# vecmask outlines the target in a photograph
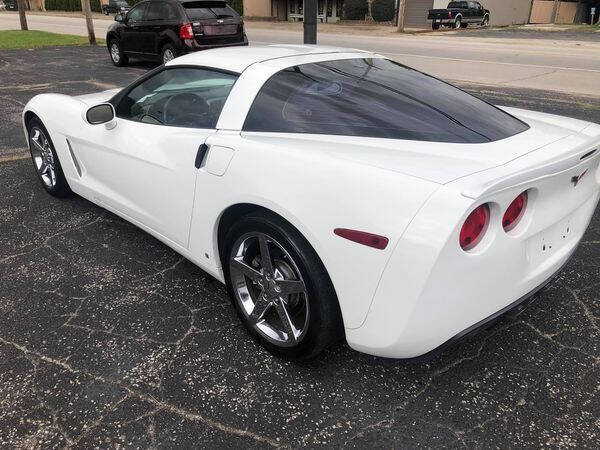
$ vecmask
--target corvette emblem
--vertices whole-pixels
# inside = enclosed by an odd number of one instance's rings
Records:
[[[581,180],[586,174],[588,170],[586,169],[584,172],[577,176],[574,176],[570,179],[573,184],[575,188]]]

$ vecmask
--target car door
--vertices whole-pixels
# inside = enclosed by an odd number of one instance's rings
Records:
[[[127,14],[124,22],[124,26],[121,32],[121,43],[124,51],[130,53],[143,53],[142,47],[143,43],[141,38],[144,18],[147,6],[147,3],[144,2],[132,8]]]
[[[161,50],[160,46],[164,41],[163,37],[168,34],[167,31],[174,28],[174,31],[179,32],[179,23],[177,13],[169,3],[163,2],[150,2],[146,11],[143,30],[145,43],[145,52],[155,54],[160,54]],[[178,34],[172,33],[167,41],[171,41]]]
[[[472,22],[476,22],[479,14],[478,4],[476,2],[470,1],[468,2],[469,14],[469,22],[472,23]]]
[[[133,87],[112,99],[117,115],[111,125],[86,125],[77,136],[71,137],[73,150],[82,167],[82,182],[97,203],[113,209],[135,222],[141,224],[182,247],[187,248],[199,164],[207,147],[203,145],[208,137],[216,133],[216,124],[225,100],[238,75],[208,69],[181,67],[162,68]]]

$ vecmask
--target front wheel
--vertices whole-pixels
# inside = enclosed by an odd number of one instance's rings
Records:
[[[482,22],[481,26],[484,27],[488,27],[489,25],[489,17],[487,16],[485,16]]]
[[[102,11],[104,15],[108,16],[109,14],[109,13],[108,9],[104,8]]]
[[[109,51],[111,60],[115,66],[120,67],[127,65],[128,61],[128,57],[124,53],[121,46],[120,42],[116,39],[112,39],[109,44]]]
[[[32,159],[36,173],[44,189],[50,194],[56,197],[64,197],[69,196],[72,192],[65,177],[59,160],[48,132],[39,119],[33,118],[28,125],[29,145]]]
[[[228,290],[240,318],[251,335],[265,348],[278,356],[294,360],[304,360],[315,356],[341,336],[342,330],[341,314],[333,287],[325,268],[313,249],[297,230],[277,217],[269,214],[250,214],[233,226],[226,238],[227,244],[223,263]]]

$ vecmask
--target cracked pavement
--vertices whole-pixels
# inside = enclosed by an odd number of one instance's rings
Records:
[[[5,120],[0,125],[0,180],[0,447],[50,448],[131,447],[412,447],[600,447],[600,215],[597,211],[576,255],[560,274],[526,309],[507,315],[490,328],[428,361],[397,361],[362,355],[341,344],[314,361],[297,365],[274,358],[251,342],[238,320],[222,285],[144,232],[79,197],[61,200],[48,196],[37,181],[30,160],[17,158],[25,151],[19,116],[23,104],[36,93],[55,91],[78,94],[127,83],[148,67],[112,68],[104,49],[75,48],[0,53],[0,88],[0,110]],[[600,122],[600,109],[585,99],[533,91],[476,86],[464,87],[495,102],[554,112]]]

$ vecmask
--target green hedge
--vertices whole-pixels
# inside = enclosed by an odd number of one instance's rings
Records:
[[[368,7],[367,0],[345,0],[343,8],[343,18],[347,20],[364,20],[366,15],[368,11]]]
[[[45,0],[45,4],[46,10],[69,11],[82,11],[81,0]],[[229,5],[241,15],[243,15],[243,0],[228,0]],[[93,12],[101,12],[100,0],[90,0],[91,8]],[[132,6],[143,0],[127,0],[130,5]]]
[[[373,0],[371,7],[371,12],[373,19],[377,22],[385,22],[394,20],[395,8],[395,0]]]
[[[82,11],[81,0],[45,0],[45,6],[46,10],[73,11]],[[101,12],[100,0],[90,0],[91,10],[95,12]]]

